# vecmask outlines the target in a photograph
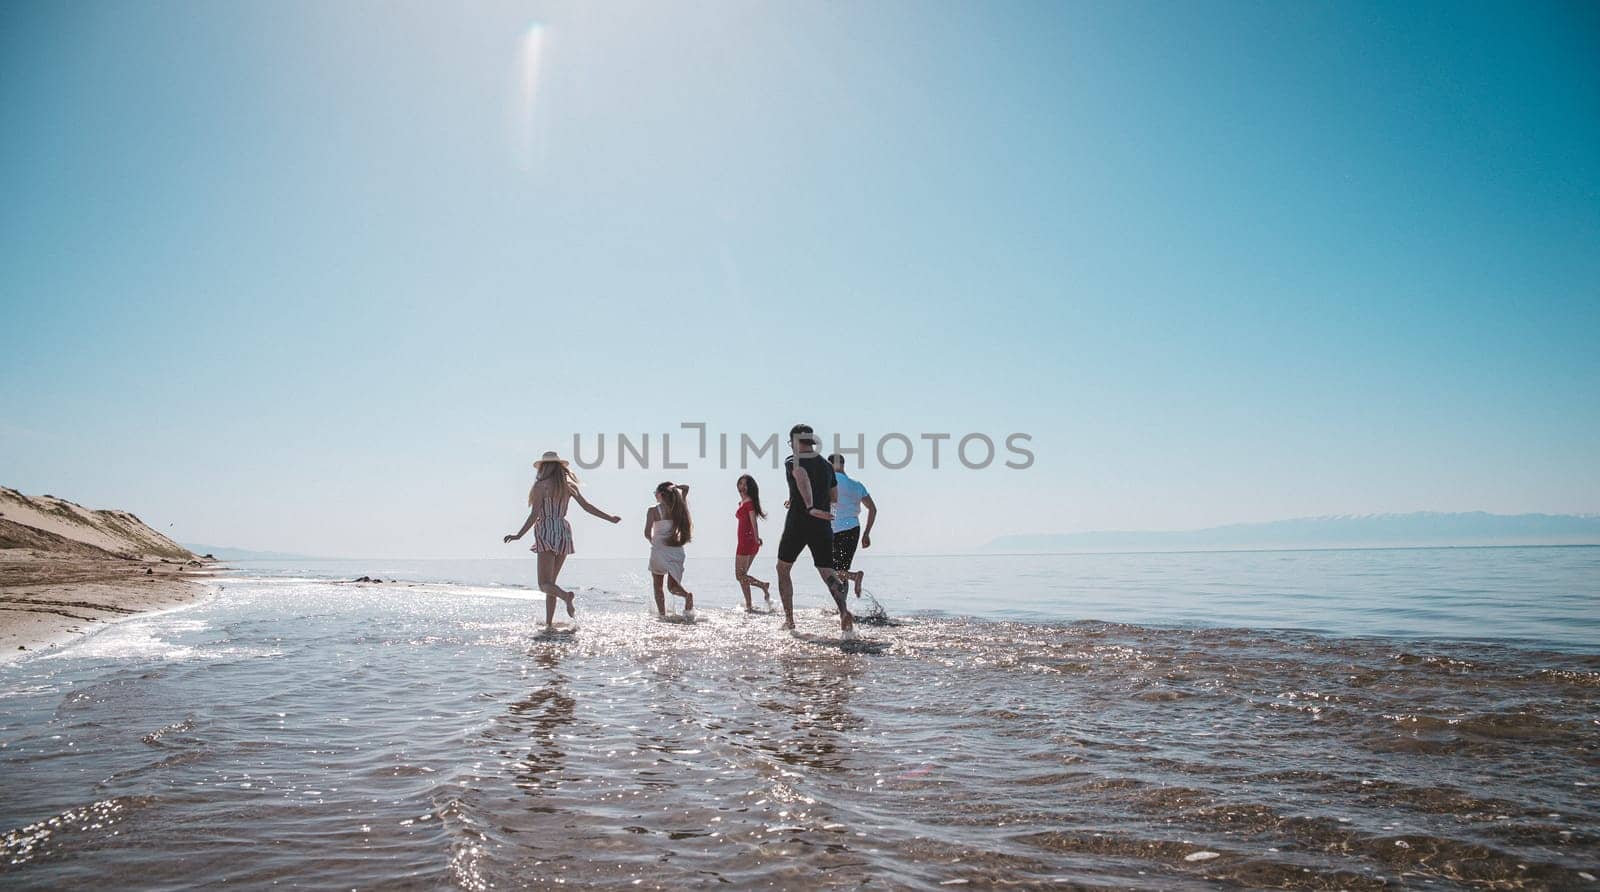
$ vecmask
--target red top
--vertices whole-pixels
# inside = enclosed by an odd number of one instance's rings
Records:
[[[740,555],[754,555],[759,551],[752,515],[752,504],[748,501],[742,501],[736,510],[737,530],[737,546],[736,553]]]

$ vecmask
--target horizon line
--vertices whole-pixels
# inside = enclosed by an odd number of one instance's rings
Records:
[[[883,553],[866,557],[919,558],[975,558],[1049,556],[1164,554],[1284,553],[1305,552],[1427,550],[1453,550],[1535,548],[1600,548],[1600,541],[1577,543],[1524,543],[1412,545],[1330,546],[1304,546],[1247,548],[1243,547],[1115,550],[965,552],[959,553]],[[489,557],[481,556],[431,556],[427,557],[373,556],[292,556],[271,558],[216,559],[219,564],[234,562],[355,561],[522,561],[526,556]],[[572,554],[568,560],[627,560],[638,558],[639,554],[619,555],[600,554],[590,555]],[[732,554],[700,555],[705,558],[733,558]]]

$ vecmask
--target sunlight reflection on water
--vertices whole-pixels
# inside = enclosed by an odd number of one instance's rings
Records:
[[[1591,708],[1600,685],[1600,658],[1484,643],[1416,642],[1232,629],[1162,629],[1094,622],[1045,625],[914,614],[868,629],[865,642],[843,642],[812,592],[796,637],[778,633],[779,618],[707,603],[695,624],[657,621],[640,591],[580,590],[577,632],[541,634],[542,602],[524,590],[436,584],[345,585],[307,579],[230,580],[218,598],[186,611],[126,621],[74,648],[4,668],[0,802],[10,819],[0,852],[10,888],[79,886],[113,874],[137,884],[308,882],[313,885],[512,887],[556,882],[663,889],[721,881],[741,885],[1008,883],[1066,883],[1376,888],[1397,878],[1449,887],[1570,885],[1593,866],[1598,810],[1587,780],[1598,741]]]

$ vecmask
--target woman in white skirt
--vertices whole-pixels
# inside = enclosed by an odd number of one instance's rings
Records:
[[[682,586],[685,558],[684,546],[692,538],[692,524],[686,500],[689,486],[663,482],[655,490],[656,504],[647,511],[643,535],[651,544],[649,569],[653,579],[654,598],[659,617],[667,616],[664,587],[684,600],[683,618],[692,622],[694,618],[694,595]]]

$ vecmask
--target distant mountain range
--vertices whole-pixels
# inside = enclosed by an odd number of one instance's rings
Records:
[[[1365,547],[1600,544],[1600,514],[1573,515],[1415,512],[1403,514],[1342,515],[1235,524],[1183,531],[1105,531],[1059,534],[1004,535],[987,544],[985,552],[1028,553],[1074,551],[1255,548]]]

